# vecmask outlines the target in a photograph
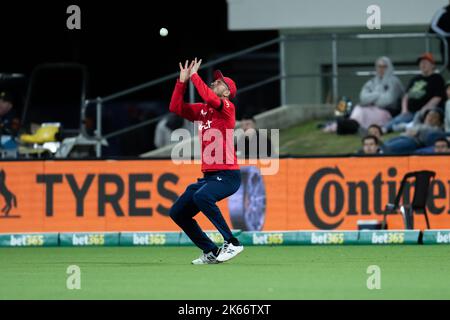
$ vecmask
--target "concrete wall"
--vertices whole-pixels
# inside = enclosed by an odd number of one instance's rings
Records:
[[[255,120],[258,128],[275,129],[282,129],[297,125],[298,123],[314,119],[320,119],[333,116],[334,106],[329,104],[306,104],[302,105],[296,104],[290,104],[255,115]]]
[[[449,0],[338,0],[228,0],[228,29],[233,30],[279,30],[280,35],[295,35],[361,33],[376,35],[394,32],[427,32],[431,19],[437,10],[449,4]],[[338,42],[339,83],[338,96],[347,95],[357,104],[360,88],[371,77],[353,76],[356,71],[373,71],[375,59],[383,55],[389,56],[398,70],[416,70],[415,60],[426,48],[424,39],[407,39],[360,40],[356,41],[344,40]],[[286,47],[286,58],[285,63],[287,75],[300,74],[319,74],[327,72],[331,73],[331,58],[332,50],[330,41],[305,41],[303,42],[287,42]],[[332,81],[330,77],[311,77],[309,78],[296,78],[287,80],[287,104],[331,103]],[[369,30],[366,25],[367,20],[370,15],[367,11],[367,7],[374,4],[379,5],[381,12],[381,30]],[[436,54],[436,58],[440,60],[439,42],[433,39],[430,43],[430,51]],[[412,75],[399,77],[406,86]]]
[[[367,13],[367,8],[374,4],[379,6],[382,26],[398,26],[425,25],[429,23],[434,13],[440,8],[449,4],[447,0],[344,0],[227,0],[228,6],[228,26],[230,30],[274,30],[290,28],[318,28],[365,27],[367,20],[371,13]]]
[[[312,104],[298,105],[292,104],[294,105],[287,105],[264,112],[257,115],[255,117],[256,124],[258,128],[267,129],[284,129],[295,125],[301,122],[313,119],[318,119],[333,116],[334,106],[329,104]],[[149,157],[170,157],[174,144],[145,153],[139,156],[144,158]],[[194,140],[199,139],[196,135],[193,139],[183,141],[183,145],[187,144],[193,146]],[[239,128],[239,122],[236,123],[236,128]],[[195,153],[195,157],[199,157],[199,153]]]

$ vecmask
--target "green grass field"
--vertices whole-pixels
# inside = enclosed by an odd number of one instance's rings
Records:
[[[324,122],[326,120],[311,120],[280,131],[280,154],[303,155],[331,155],[354,154],[361,146],[361,136],[357,134],[351,135],[340,135],[322,132],[321,130],[317,129],[317,125]],[[391,138],[399,135],[399,133],[390,133],[382,137],[383,141],[387,141]]]
[[[223,264],[194,266],[189,263],[200,252],[193,247],[134,247],[48,248],[0,248],[0,299],[450,299],[450,251],[448,246],[432,246],[414,245],[410,246],[323,246],[246,247],[245,251],[235,259]],[[81,270],[81,290],[68,290],[66,286],[66,270],[69,265],[78,265]],[[381,269],[381,290],[369,290],[366,285],[369,276],[366,272],[369,265],[378,265]]]

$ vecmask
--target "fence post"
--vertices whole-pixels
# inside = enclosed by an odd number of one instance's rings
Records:
[[[337,104],[338,94],[338,73],[337,52],[337,36],[334,32],[332,35],[332,94],[333,104]]]
[[[96,102],[97,100],[96,107],[96,113],[97,121],[96,119],[97,130],[96,135],[97,139],[96,144],[96,157],[99,158],[102,156],[102,101],[101,97],[97,97]]]
[[[283,35],[281,35],[279,45],[279,56],[280,88],[280,100],[281,106],[285,106],[287,102],[286,97],[286,71],[285,50],[285,43],[286,37]]]
[[[193,81],[189,81],[189,101],[190,103],[194,103],[195,101],[195,95],[194,86],[192,82]]]

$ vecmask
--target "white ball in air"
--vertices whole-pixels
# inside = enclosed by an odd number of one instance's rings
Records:
[[[163,38],[164,37],[168,35],[168,30],[165,28],[161,28],[160,30],[160,34]]]

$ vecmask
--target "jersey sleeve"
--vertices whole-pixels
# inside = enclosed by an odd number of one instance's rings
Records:
[[[200,112],[205,104],[199,103],[192,103],[194,104],[184,102],[184,95],[186,88],[186,83],[181,82],[177,80],[172,96],[169,107],[170,112],[172,112],[188,120],[193,122],[200,119]]]
[[[191,80],[196,88],[199,94],[206,104],[218,110],[221,106],[221,100],[214,92],[211,88],[209,88],[197,73],[195,73],[191,76]]]
[[[220,103],[221,103],[219,110],[222,113],[228,118],[235,118],[235,107],[233,103],[226,99],[220,99]]]

